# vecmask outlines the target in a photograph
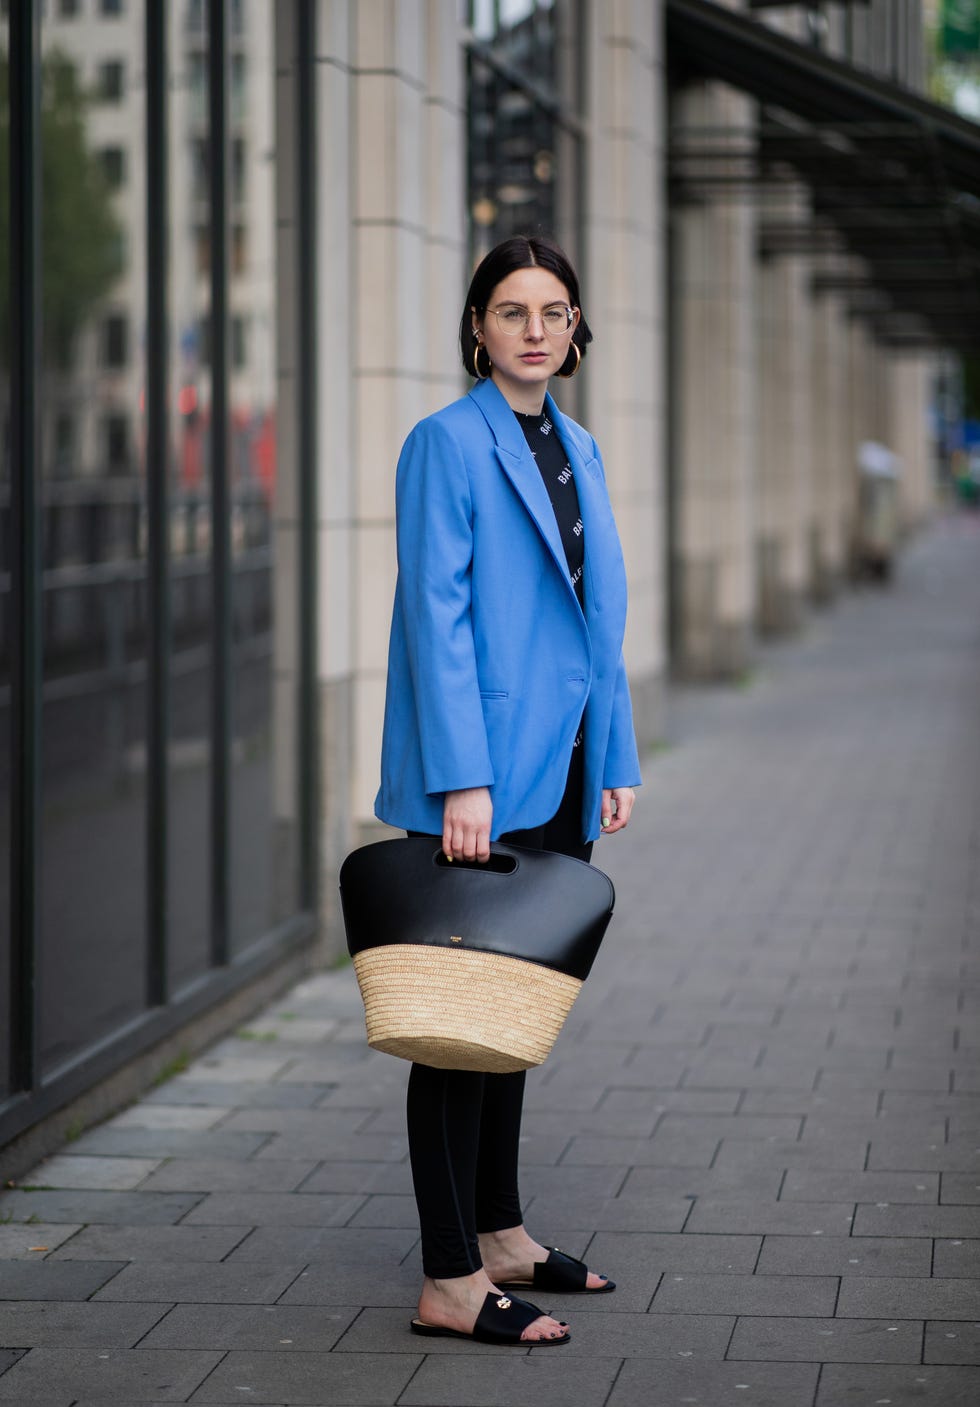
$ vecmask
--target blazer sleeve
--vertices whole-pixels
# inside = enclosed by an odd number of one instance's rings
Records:
[[[429,794],[493,784],[494,778],[489,752],[477,670],[471,606],[473,535],[469,481],[460,446],[446,427],[431,419],[416,426],[403,447],[396,476],[396,527],[401,607],[421,750],[425,790]]]
[[[618,662],[614,692],[609,739],[603,773],[603,789],[640,786],[642,781],[636,743],[629,689],[622,651]]]

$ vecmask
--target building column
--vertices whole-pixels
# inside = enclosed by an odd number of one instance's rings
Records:
[[[756,444],[755,263],[756,214],[752,206],[734,203],[677,209],[676,263],[673,272],[676,292],[675,361],[682,382],[676,415],[676,466],[676,630],[677,666],[682,673],[695,677],[722,678],[738,676],[749,662],[756,605],[754,514]],[[721,84],[693,84],[678,100],[678,120],[686,125],[743,131],[752,124],[755,105]]]
[[[902,461],[901,476],[899,482],[899,510],[901,525],[910,531],[928,520],[935,508],[934,459],[929,430],[929,405],[934,368],[930,356],[920,353],[900,353],[891,357],[891,437],[888,443]]]
[[[756,529],[756,564],[758,580],[758,624],[761,632],[778,634],[795,629],[801,623],[807,589],[812,456],[813,446],[811,427],[813,370],[810,325],[812,310],[808,284],[809,262],[799,258],[768,259],[758,266],[757,325],[758,378],[758,478]]]
[[[664,122],[661,106],[664,90],[661,0],[651,6],[592,3],[589,8],[588,60],[591,66],[588,88],[594,102],[589,117],[589,186],[585,202],[587,263],[583,285],[587,316],[597,340],[580,374],[585,381],[586,423],[600,445],[627,566],[630,600],[625,655],[630,676],[638,738],[643,747],[662,733],[666,666],[665,461],[666,404],[664,378],[665,299]]]

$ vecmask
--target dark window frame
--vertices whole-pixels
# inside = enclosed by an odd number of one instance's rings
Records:
[[[40,42],[41,0],[20,0],[10,10],[10,178],[11,462],[18,467],[11,480],[11,605],[14,628],[12,683],[11,893],[10,902],[10,972],[0,974],[11,995],[9,1027],[0,1036],[9,1042],[9,1090],[0,1089],[0,1145],[4,1144],[310,943],[316,931],[317,859],[315,652],[316,437],[315,228],[315,56],[316,0],[297,0],[296,41],[299,111],[295,135],[302,174],[297,196],[298,326],[298,492],[302,508],[298,571],[301,672],[297,706],[298,785],[300,872],[298,906],[290,917],[232,956],[228,939],[231,563],[227,433],[211,434],[213,521],[222,523],[213,556],[214,670],[219,677],[212,717],[213,779],[211,828],[212,964],[203,979],[176,993],[169,979],[167,915],[167,749],[169,737],[169,430],[167,250],[168,226],[168,0],[141,0],[145,20],[146,136],[140,158],[146,165],[145,467],[148,619],[147,943],[144,1011],[108,1036],[73,1052],[57,1070],[42,1076],[38,1045],[39,971],[41,665],[40,396]],[[209,9],[210,121],[222,159],[211,162],[209,185],[215,421],[229,419],[229,210],[227,132],[229,6],[217,0]],[[130,458],[137,452],[127,424]]]

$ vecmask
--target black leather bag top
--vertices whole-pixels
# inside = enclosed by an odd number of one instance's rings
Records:
[[[493,843],[488,864],[448,862],[436,839],[408,838],[378,842],[350,853],[340,870],[340,891],[350,954],[387,944],[412,944],[481,950],[531,961],[584,981],[592,966],[613,911],[615,895],[611,880],[593,865],[562,855]]]

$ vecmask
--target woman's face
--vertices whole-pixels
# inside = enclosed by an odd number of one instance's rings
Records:
[[[555,274],[539,266],[513,271],[494,288],[482,319],[474,314],[474,329],[480,334],[493,366],[493,379],[514,409],[526,409],[532,401],[538,410],[549,378],[561,368],[567,357],[571,338],[580,318],[580,311],[573,307],[570,325],[563,311],[571,305],[568,290]],[[529,314],[527,327],[523,329],[520,311]],[[480,353],[480,365],[485,370],[485,356]]]

